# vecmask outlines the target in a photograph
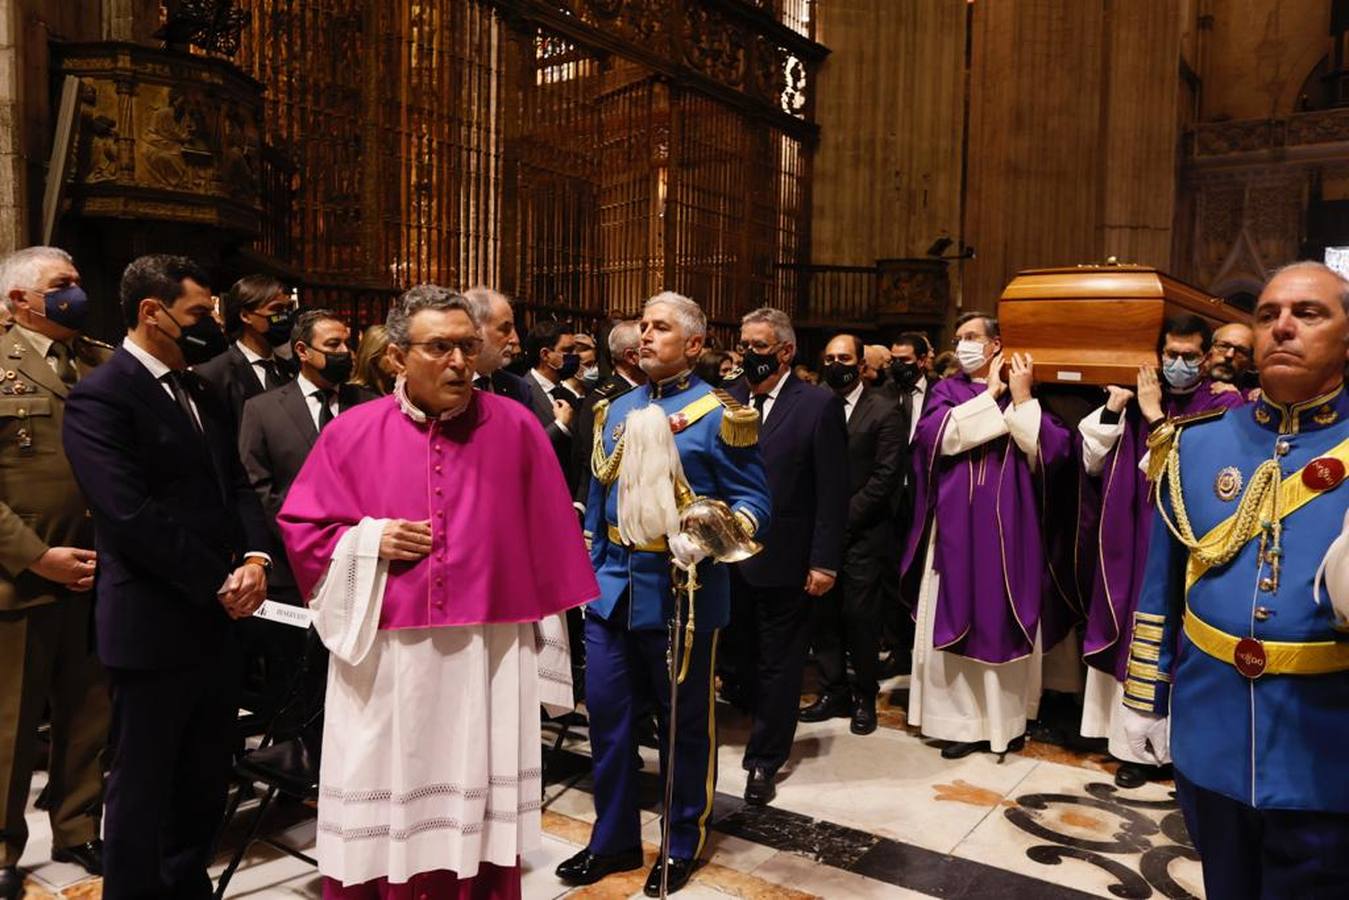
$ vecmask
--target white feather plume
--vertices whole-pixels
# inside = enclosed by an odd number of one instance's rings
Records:
[[[635,546],[648,544],[677,533],[680,524],[674,484],[683,477],[682,466],[668,418],[659,406],[652,404],[628,413],[624,425],[624,448],[618,481],[618,527],[625,543]]]

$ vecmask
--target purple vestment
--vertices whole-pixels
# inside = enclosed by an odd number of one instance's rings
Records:
[[[934,648],[995,665],[1024,657],[1032,652],[1042,614],[1047,575],[1040,516],[1045,475],[1070,460],[1072,436],[1050,413],[1041,412],[1037,474],[1033,476],[1027,459],[1008,434],[953,457],[940,455],[942,436],[953,408],[978,396],[988,388],[961,374],[934,384],[913,438],[912,457],[915,470],[915,514],[937,524],[933,566],[941,578],[934,613]],[[922,560],[929,527],[911,529],[902,565],[903,572]],[[1011,400],[1005,392],[998,405],[1005,410]]]
[[[342,414],[325,427],[289,492],[277,519],[301,594],[308,600],[326,569],[341,536],[364,517],[431,521],[433,548],[429,556],[415,563],[392,561],[378,627],[384,629],[535,621],[594,599],[599,593],[569,494],[549,442],[537,420],[526,407],[510,399],[475,391],[467,410],[450,420],[416,423],[403,413],[393,395],[361,405]]]
[[[1101,473],[1096,479],[1100,500],[1096,507],[1084,506],[1080,519],[1082,533],[1091,535],[1096,544],[1096,562],[1091,579],[1083,653],[1088,664],[1124,682],[1132,636],[1133,619],[1144,574],[1148,542],[1153,522],[1153,497],[1151,486],[1138,466],[1146,452],[1149,430],[1136,404],[1131,402],[1124,413],[1123,432],[1105,459]],[[1189,415],[1216,408],[1235,408],[1245,402],[1241,394],[1233,392],[1211,393],[1211,381],[1204,378],[1193,392],[1179,395],[1167,394],[1163,396],[1163,411],[1168,418]]]

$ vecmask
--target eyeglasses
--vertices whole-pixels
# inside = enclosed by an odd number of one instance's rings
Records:
[[[779,344],[762,341],[742,342],[737,343],[735,349],[742,354],[750,351],[764,355],[775,352]]]
[[[974,341],[982,344],[987,343],[991,340],[986,336],[969,334],[963,336],[958,334],[953,337],[950,342],[950,346],[955,349],[963,341]]]
[[[467,359],[478,355],[484,342],[479,338],[468,338],[460,340],[439,339],[419,342],[409,342],[407,346],[422,348],[424,354],[428,357],[435,360],[441,360],[451,356],[456,349]]]
[[[1225,341],[1215,341],[1211,347],[1221,355],[1225,355],[1230,352],[1237,356],[1250,358],[1253,354],[1253,350],[1249,347],[1240,345],[1236,345]]]
[[[1165,361],[1171,361],[1182,360],[1189,363],[1199,363],[1203,355],[1197,352],[1188,352],[1182,353],[1170,350],[1164,350],[1162,356]]]

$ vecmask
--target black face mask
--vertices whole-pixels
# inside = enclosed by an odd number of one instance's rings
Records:
[[[565,380],[570,378],[579,371],[580,365],[580,356],[576,353],[566,353],[561,355],[563,356],[563,362],[561,366],[558,370],[558,376],[560,380]]]
[[[921,376],[921,373],[916,363],[911,362],[895,361],[890,366],[891,375],[895,382],[903,389],[910,390],[916,386]]]
[[[823,368],[824,379],[830,387],[838,390],[851,389],[858,379],[860,370],[858,364],[846,365],[841,363],[834,362],[826,364]]]
[[[318,372],[324,380],[333,385],[339,385],[345,383],[351,376],[354,369],[354,358],[352,352],[316,351],[324,355],[325,363]]]
[[[221,328],[210,315],[205,315],[193,325],[183,326],[165,307],[164,312],[175,324],[179,329],[179,334],[174,339],[178,345],[188,366],[197,366],[226,351],[228,342]]]
[[[743,371],[750,384],[755,385],[760,384],[776,372],[780,366],[776,354],[762,354],[748,349],[743,355]]]
[[[268,328],[264,337],[271,346],[278,347],[287,343],[290,339],[295,317],[294,310],[290,309],[268,316]]]

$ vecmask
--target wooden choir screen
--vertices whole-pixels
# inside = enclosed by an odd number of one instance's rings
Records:
[[[350,313],[360,325],[383,318],[382,304],[399,289],[428,280],[458,286],[495,282],[499,273],[502,146],[501,93],[503,27],[492,7],[478,0],[378,0],[255,0],[236,62],[266,86],[264,131],[269,149],[279,160],[272,168],[290,172],[289,235],[269,237],[259,249],[296,276],[305,304],[321,302]],[[270,180],[269,194],[285,184]]]
[[[796,313],[802,306],[801,264],[807,261],[811,138],[803,63],[785,56],[759,107],[729,101],[704,84],[672,76],[653,60],[544,25],[528,12],[534,0],[255,0],[236,62],[264,84],[268,223],[255,250],[299,284],[303,302],[336,306],[361,326],[380,319],[390,296],[425,280],[463,289],[479,282],[499,287],[524,303],[523,325],[541,314],[591,322],[636,314],[643,299],[664,288],[676,289],[699,300],[723,337],[746,310],[765,303]],[[805,35],[810,30],[810,0],[755,0],[788,27]]]

